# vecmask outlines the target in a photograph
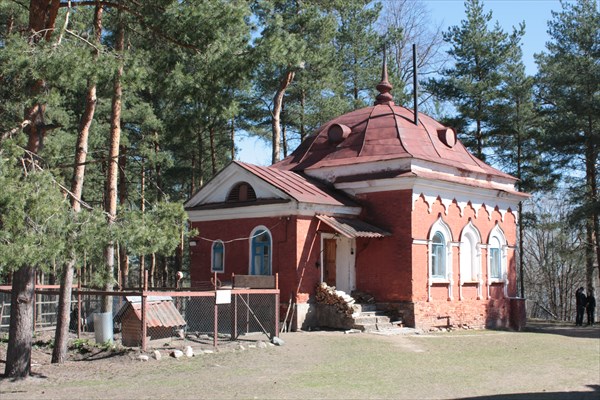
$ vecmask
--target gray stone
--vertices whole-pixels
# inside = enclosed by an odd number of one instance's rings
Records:
[[[194,352],[191,346],[186,346],[184,350],[186,357],[190,358],[194,356]]]
[[[284,344],[285,342],[281,339],[278,337],[274,336],[271,341],[274,345],[279,346],[285,345]]]
[[[159,350],[154,350],[153,353],[153,357],[157,360],[161,360],[162,356]]]
[[[141,354],[138,357],[139,360],[144,362],[149,360],[149,356]]]
[[[174,350],[170,353],[170,357],[171,356],[177,359],[183,356],[185,354],[180,350]]]

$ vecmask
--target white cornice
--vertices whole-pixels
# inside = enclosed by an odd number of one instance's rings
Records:
[[[451,202],[456,201],[462,216],[466,207],[470,203],[477,215],[482,207],[486,210],[490,219],[493,211],[497,206],[503,220],[509,209],[516,215],[518,203],[526,198],[525,194],[506,191],[500,188],[486,188],[465,184],[415,177],[400,177],[394,178],[359,181],[335,184],[335,188],[353,195],[368,193],[388,191],[412,190],[412,209],[419,197],[423,196],[428,206],[429,213],[435,200],[439,197],[445,208],[446,215]]]
[[[313,216],[319,213],[330,215],[336,214],[347,215],[359,215],[361,210],[360,207],[353,207],[335,206],[293,202],[283,203],[285,204],[272,204],[230,208],[198,210],[187,210],[188,217],[191,222],[198,222],[254,218],[262,218],[286,216]]]

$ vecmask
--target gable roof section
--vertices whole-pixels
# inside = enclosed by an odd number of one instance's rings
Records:
[[[185,208],[189,210],[207,208],[229,208],[253,205],[260,205],[287,202],[294,200],[300,203],[306,203],[332,206],[355,207],[361,207],[349,197],[331,186],[324,184],[317,180],[296,172],[274,168],[258,166],[237,161],[233,161],[208,182],[185,203]],[[261,190],[257,190],[257,200],[239,203],[226,203],[226,197],[229,190],[239,181],[246,181],[256,189],[259,185]]]
[[[314,179],[309,178],[303,174],[275,168],[258,166],[234,161],[236,163],[268,183],[279,189],[294,199],[299,202],[333,205],[354,206],[359,206],[355,202],[345,195],[335,189],[324,184]]]

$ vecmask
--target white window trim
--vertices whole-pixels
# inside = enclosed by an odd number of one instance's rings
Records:
[[[481,236],[479,231],[470,220],[461,232],[459,248],[462,250],[462,245],[465,243],[465,236],[468,235],[472,236],[474,240],[474,248],[471,248],[471,260],[470,264],[471,272],[471,279],[465,280],[463,276],[463,264],[462,251],[459,253],[459,299],[463,300],[462,291],[462,287],[466,284],[477,284],[477,298],[479,301],[482,297],[482,290],[483,282],[482,278],[481,247],[482,249]]]
[[[432,301],[431,290],[431,286],[434,284],[446,284],[448,287],[448,299],[452,301],[453,297],[452,289],[453,285],[452,260],[452,247],[453,247],[451,230],[448,225],[444,222],[440,216],[434,223],[430,229],[428,240],[428,301]],[[444,239],[446,248],[445,266],[446,278],[433,277],[432,271],[433,263],[432,251],[433,245],[433,238],[437,232],[441,233]]]
[[[218,239],[214,241],[213,242],[211,248],[211,272],[222,273],[226,272],[225,271],[225,245],[223,241]],[[215,262],[214,257],[215,253],[214,252],[214,248],[217,243],[221,244],[223,249],[222,254],[222,270],[215,270],[214,268]]]
[[[488,285],[487,292],[488,298],[490,298],[490,286],[495,283],[503,283],[503,288],[504,296],[508,298],[508,282],[509,284],[508,276],[507,261],[508,245],[504,233],[500,227],[497,224],[491,231],[488,239],[487,252],[487,281]],[[494,277],[491,276],[491,265],[492,261],[491,254],[491,249],[496,247],[491,247],[491,243],[494,238],[498,239],[500,254],[500,278]]]
[[[273,248],[274,248],[272,235],[270,231],[267,227],[263,225],[259,225],[254,228],[253,229],[249,238],[249,250],[248,248],[249,255],[248,274],[252,276],[253,251],[253,240],[259,231],[264,231],[268,234],[270,242],[269,270],[270,274],[268,275],[273,275],[272,260],[273,262]]]

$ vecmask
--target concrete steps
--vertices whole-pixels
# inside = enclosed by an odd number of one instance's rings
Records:
[[[353,328],[365,332],[373,332],[387,330],[396,328],[400,326],[400,322],[396,321],[391,321],[389,317],[383,312],[377,310],[374,304],[354,304],[355,313],[353,314],[354,324]]]

